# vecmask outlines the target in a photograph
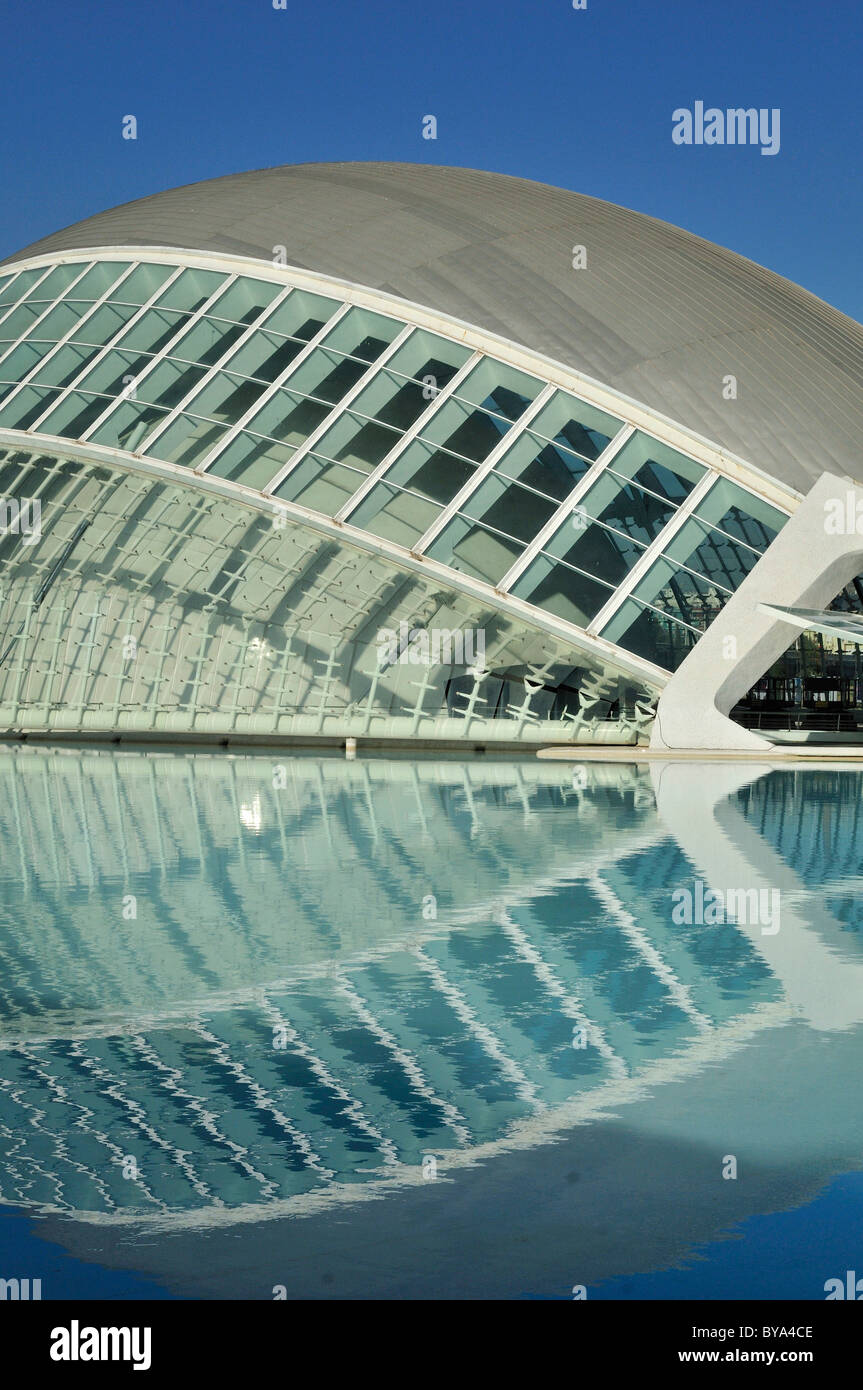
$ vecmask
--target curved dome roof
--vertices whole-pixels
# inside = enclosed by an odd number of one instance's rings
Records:
[[[863,327],[798,286],[723,248],[668,224],[597,199],[510,176],[457,168],[381,163],[336,163],[287,166],[217,178],[134,201],[73,225],[9,259],[89,246],[149,245],[227,253],[272,261],[275,246],[286,246],[288,263],[378,289],[444,312],[550,356],[674,420],[804,492],[826,467],[863,480],[863,408],[858,397],[863,376]],[[587,247],[587,268],[572,269],[572,246]],[[723,378],[737,377],[738,399],[723,399]]]

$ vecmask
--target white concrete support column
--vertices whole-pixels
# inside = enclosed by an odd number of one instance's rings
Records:
[[[674,674],[659,699],[650,747],[661,750],[713,749],[763,751],[774,746],[767,738],[737,725],[727,716],[741,698],[786,650],[796,636],[795,625],[758,610],[762,603],[824,610],[848,581],[863,571],[863,532],[857,533],[857,518],[863,528],[863,489],[848,478],[824,472],[755,567]]]

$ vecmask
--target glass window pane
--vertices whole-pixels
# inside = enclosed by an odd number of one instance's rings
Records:
[[[106,303],[97,308],[88,318],[77,325],[74,331],[75,340],[101,345],[105,345],[121,332],[138,310],[135,305],[115,304]]]
[[[277,496],[332,516],[336,514],[364,481],[366,475],[309,454],[288,476],[275,492]]]
[[[108,290],[129,267],[130,262],[113,261],[109,262],[99,262],[92,265],[76,284],[69,289],[68,297],[73,300],[93,301],[102,297]]]
[[[178,310],[193,312],[209,299],[227,278],[224,274],[198,269],[185,269],[178,278],[167,287],[157,301],[157,306]]]
[[[291,446],[241,433],[215,460],[207,471],[219,477],[228,478],[252,488],[263,489],[276,475],[294,454],[295,449]]]
[[[17,277],[11,278],[4,284],[0,298],[0,304],[8,306],[24,296],[42,273],[44,268],[28,270],[20,273]]]
[[[591,461],[596,459],[622,427],[622,422],[600,410],[564,392],[558,392],[533,421],[531,427],[535,433],[568,449]]]
[[[502,416],[509,421],[517,420],[543,387],[543,382],[486,357],[469,374],[456,393],[459,399],[481,407]]]
[[[420,441],[414,441],[386,472],[387,481],[412,490],[436,502],[444,504],[450,501],[474,473],[473,466],[440,450],[435,450]]]
[[[266,319],[266,330],[281,335],[286,335],[306,341],[317,335],[340,306],[338,301],[299,290],[293,290],[286,300]]]
[[[174,311],[150,308],[136,322],[131,324],[118,343],[123,348],[138,349],[155,354],[161,352],[188,324],[190,315]],[[94,321],[107,314],[131,316],[138,311],[132,307],[106,306],[101,307],[94,317]],[[88,323],[81,332],[85,340],[99,341]]]
[[[373,422],[344,413],[316,444],[316,451],[328,458],[356,466],[368,471],[377,466],[399,441],[399,433]]]
[[[759,555],[743,545],[736,543],[723,533],[707,526],[695,518],[686,522],[672,542],[663,551],[670,559],[685,565],[731,591],[736,590],[760,559]]]
[[[706,471],[703,466],[663,444],[639,432],[634,435],[611,462],[610,467],[617,475],[629,479],[678,505],[682,502]]]
[[[205,316],[196,322],[171,345],[170,352],[172,356],[194,363],[210,367],[220,360],[245,331],[243,326]]]
[[[526,431],[495,465],[495,471],[517,480],[559,501],[567,497],[589,466],[585,460]]]
[[[296,446],[304,442],[330,413],[329,406],[297,396],[287,390],[281,390],[266,403],[248,423],[249,430],[255,433],[273,437],[284,443]]]
[[[111,415],[99,426],[92,436],[92,441],[111,447],[120,448],[130,452],[138,452],[143,441],[162,420],[166,418],[166,412],[150,405],[125,402],[112,411]]]
[[[528,541],[533,539],[556,510],[554,503],[525,490],[514,483],[508,483],[492,474],[481,483],[478,489],[463,503],[460,510],[466,515],[482,521],[489,527],[521,540]]]
[[[202,388],[185,406],[189,413],[233,425],[252,407],[266,388],[263,383],[250,381],[221,371],[205,384]],[[165,363],[152,374],[161,378],[153,391],[154,397],[157,389],[162,387],[163,381],[161,375],[164,369],[164,381],[166,389],[170,387],[169,371],[177,371],[176,365]],[[177,385],[188,383],[195,369],[185,366]],[[140,388],[143,393],[148,383],[144,382]]]
[[[83,301],[74,303],[61,302],[49,310],[38,324],[34,324],[28,336],[34,341],[44,342],[54,344],[73,330],[82,331],[78,326],[83,315],[87,313],[92,306]]]
[[[189,415],[180,415],[165,432],[146,445],[146,453],[150,456],[192,468],[197,466],[225,435],[226,428],[206,420],[197,419]]]
[[[430,557],[493,585],[501,580],[524,549],[523,545],[507,537],[495,534],[465,517],[457,516],[450,521],[427,551]]]
[[[12,309],[4,320],[2,326],[3,337],[7,340],[14,340],[24,335],[46,309],[46,304],[38,302],[26,302]]]
[[[11,393],[17,389],[18,382],[11,380],[6,380],[0,379],[0,402],[4,401]],[[0,378],[2,378],[2,372],[0,372]]]
[[[419,383],[392,375],[387,369],[382,369],[362,391],[352,404],[352,408],[365,415],[373,416],[383,423],[403,432],[408,429],[423,412],[428,409],[433,399],[436,388],[426,387]]]
[[[607,602],[613,590],[594,579],[568,568],[541,554],[531,564],[513,586],[512,594],[581,627],[585,627]]]
[[[432,443],[436,443],[477,462],[482,462],[497,445],[510,428],[510,424],[499,417],[470,407],[455,399],[450,399],[431,417],[422,430],[422,437]]]
[[[161,406],[169,410],[179,405],[198,384],[205,373],[205,368],[166,359],[139,380],[134,371],[126,370],[119,379],[115,380],[109,393],[120,395],[125,389],[134,393],[133,398]]]
[[[144,354],[128,353],[112,350],[102,357],[82,378],[79,384],[84,390],[115,397],[125,394],[133,398],[136,391],[141,399],[148,400],[152,397],[142,394],[144,383],[138,383],[137,377],[155,360]],[[88,350],[74,347],[69,346],[69,368],[76,356]],[[183,368],[172,365],[169,369],[175,378]],[[56,356],[62,359],[68,348],[63,348]],[[158,370],[150,376],[158,376]]]
[[[659,534],[677,510],[671,502],[655,496],[632,484],[628,484],[608,472],[604,472],[581,500],[579,507],[586,515],[594,518],[644,544],[649,544]]]
[[[230,369],[240,375],[271,382],[284,372],[297,355],[304,350],[304,345],[295,339],[279,337],[261,329],[233,355],[229,362]]]
[[[0,408],[0,424],[13,429],[28,429],[57,396],[57,392],[42,388],[26,387]]]
[[[34,381],[49,385],[66,386],[76,379],[102,350],[98,346],[70,343],[58,349],[56,353],[41,362],[34,375]]]
[[[322,347],[318,347],[295,370],[288,379],[291,390],[301,394],[313,396],[333,404],[338,403],[368,369],[362,362],[330,352]]]
[[[169,265],[139,264],[111,294],[112,301],[134,304],[140,306],[153,296],[174,271],[175,267]]]
[[[761,552],[765,551],[788,518],[775,508],[724,478],[720,477],[696,509],[694,514]]]
[[[327,347],[359,358],[370,364],[390,344],[404,327],[400,322],[366,310],[354,307],[345,315],[323,340]]]
[[[721,610],[730,595],[717,585],[689,573],[663,558],[656,561],[633,591],[633,596],[662,610],[698,629],[702,632]]]
[[[38,346],[34,346],[28,343],[22,343],[0,361],[0,381],[7,384],[0,389],[0,395],[5,396],[36,367],[42,356],[42,351]]]
[[[550,554],[613,585],[621,581],[645,551],[630,538],[595,523],[585,526],[584,514],[576,509],[568,521],[543,548]]]
[[[393,372],[416,379],[427,386],[429,400],[433,399],[433,392],[442,390],[471,355],[471,351],[462,345],[417,328],[389,360],[387,366]]]
[[[210,307],[208,313],[214,317],[231,320],[237,323],[248,325],[258,318],[263,310],[270,305],[280,292],[281,287],[274,283],[248,277],[240,277],[222,293]]]
[[[348,519],[348,524],[369,531],[374,534],[410,549],[425,532],[439,514],[440,508],[425,499],[392,487],[383,482],[378,482]]]
[[[65,264],[53,268],[44,279],[34,285],[27,295],[29,301],[49,301],[61,296],[74,278],[85,268],[86,262],[81,261],[71,264]]]
[[[631,598],[626,600],[603,631],[602,636],[666,670],[676,670],[697,641],[699,633],[691,631],[668,615],[643,606]]]
[[[73,392],[62,400],[39,426],[40,432],[52,434],[77,440],[113,402],[104,396],[86,395]]]

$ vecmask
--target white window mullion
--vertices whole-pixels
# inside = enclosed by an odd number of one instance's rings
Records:
[[[170,428],[178,416],[186,412],[197,397],[225,366],[256,332],[264,328],[268,319],[292,292],[292,288],[289,286],[284,288],[264,310],[263,315],[251,323],[212,366],[208,369],[203,377],[187,392],[185,397],[170,411],[152,433],[147,436],[147,445],[148,451],[153,443]],[[160,360],[171,355],[167,349],[160,356]],[[175,361],[186,360],[174,358]]]
[[[718,479],[718,473],[708,470],[695,486],[692,491],[641,556],[585,630],[591,635],[597,635],[631,593],[666,547],[704,499]]]
[[[62,337],[57,340],[4,399],[4,405],[14,399],[22,388],[31,384],[34,376],[49,361],[55,357],[59,350],[73,340],[82,327],[136,268],[139,263],[134,261],[112,282],[108,288],[72,326]],[[35,321],[7,351],[12,352],[29,339],[32,330],[44,315]],[[48,311],[52,310],[63,300],[52,301]],[[0,364],[4,360],[8,353],[4,353],[0,358]]]
[[[182,267],[178,268],[131,317],[119,327],[108,343],[102,346],[95,355],[62,390],[57,393],[51,402],[37,419],[31,424],[30,429],[35,431],[41,422],[73,391],[77,388],[78,383],[111,351],[116,340],[140,319],[156,300],[180,275]]]
[[[336,515],[335,520],[344,521],[360,503],[371,489],[388,471],[409,445],[415,441],[440,407],[451,397],[477,364],[482,361],[483,355],[479,352],[474,352],[445,386],[431,400],[428,407],[401,436],[379,465],[370,473],[362,485],[348,500]]]
[[[46,278],[51,271],[56,268],[54,265],[48,265],[41,275],[34,281],[32,285],[0,315],[0,330],[2,330],[2,325],[5,321],[28,297]]]
[[[632,425],[624,425],[588,468],[586,472],[553,514],[495,587],[502,593],[508,592],[532,561],[554,535],[586,494],[605,471],[608,464],[620,451],[636,431]]]
[[[301,350],[234,424],[229,427],[221,439],[209,452],[194,469],[194,473],[205,473],[213,462],[233,441],[239,433],[243,432],[247,425],[274,396],[296,368],[303,364],[332,329],[348,312],[351,306],[345,301],[326,321]]]
[[[240,277],[236,274],[232,274],[221,284],[215,288],[213,292],[177,329],[166,344],[157,355],[153,357],[135,379],[136,393],[138,387],[170,354],[171,347],[185,336],[207,313],[218,300]],[[112,400],[106,408],[81,435],[82,440],[88,440],[105,420],[118,406],[127,402],[128,398],[121,395]],[[166,418],[153,433],[158,435],[169,422]],[[177,409],[169,413],[169,419],[173,419]],[[148,446],[152,435],[147,435]]]
[[[13,268],[11,276],[6,292],[11,291],[20,278],[23,272],[22,268]],[[17,305],[21,297],[20,295],[15,299],[10,301],[0,317],[0,322],[5,318],[8,312]]]
[[[336,421],[349,407],[351,403],[374,378],[377,373],[397,350],[404,344],[414,331],[413,325],[405,325],[393,341],[359,379],[355,384],[308,437],[266,487],[263,491],[269,496],[314,448],[319,440]]]
[[[0,357],[0,363],[11,352],[15,350],[32,332],[45,317],[63,300],[79,281],[91,269],[91,263],[85,263],[79,272],[57,298],[46,302],[44,310],[30,323],[24,333],[20,335]]]
[[[521,416],[501,438],[484,461],[476,466],[473,474],[450,502],[443,509],[412,548],[412,553],[422,554],[435,539],[487,476],[493,471],[498,461],[514,446],[533,420],[556,393],[558,388],[551,384],[546,384]],[[474,406],[475,410],[482,410],[481,406]],[[445,444],[437,446],[445,450]]]

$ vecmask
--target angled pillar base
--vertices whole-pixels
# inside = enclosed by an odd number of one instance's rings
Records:
[[[863,571],[863,536],[856,531],[856,517],[863,517],[863,489],[846,478],[824,472],[755,567],[674,674],[659,699],[650,748],[662,750],[713,749],[735,751],[764,751],[774,747],[769,739],[735,724],[728,716],[736,704],[787,649],[798,632],[794,624],[758,609],[762,603],[824,610],[846,583]]]

